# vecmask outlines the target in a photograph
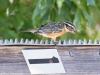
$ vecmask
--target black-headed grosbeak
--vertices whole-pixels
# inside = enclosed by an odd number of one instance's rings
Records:
[[[49,22],[49,23],[42,25],[38,28],[34,29],[27,30],[23,30],[20,32],[32,32],[32,33],[41,35],[45,37],[52,38],[52,39],[55,43],[56,40],[56,37],[58,37],[66,33],[66,32],[70,32],[75,34],[76,33],[76,29],[74,25],[70,22]]]

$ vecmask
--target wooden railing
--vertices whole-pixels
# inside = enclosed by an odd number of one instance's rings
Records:
[[[84,42],[80,41],[80,45],[79,42],[75,44],[72,43],[68,44],[67,42],[65,46],[64,43],[60,43],[60,40],[59,43],[56,45],[53,44],[53,42],[50,46],[49,44],[51,43],[49,43],[46,45],[43,44],[43,45],[40,44],[34,45],[36,44],[36,40],[33,44],[28,44],[29,42],[29,40],[27,44],[24,43],[26,42],[23,42],[19,44],[18,42],[15,44],[10,44],[10,42],[8,41],[3,41],[0,46],[0,75],[4,74],[5,75],[13,75],[11,74],[18,75],[31,75],[28,68],[23,55],[22,52],[23,49],[26,48],[45,49],[51,49],[49,48],[57,49],[60,56],[63,64],[66,71],[66,74],[53,74],[56,75],[84,75],[88,74],[91,75],[95,75],[100,74],[100,46],[98,41],[92,42],[90,40],[91,44],[85,40]],[[37,42],[39,43],[39,41]],[[12,43],[14,43],[13,41]]]

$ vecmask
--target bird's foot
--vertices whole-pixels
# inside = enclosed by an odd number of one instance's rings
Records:
[[[57,43],[58,45],[58,41],[57,41],[52,42],[56,45]]]

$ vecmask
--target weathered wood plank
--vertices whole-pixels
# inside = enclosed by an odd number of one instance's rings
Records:
[[[74,75],[72,74],[77,75],[99,75],[100,73],[100,46],[95,46],[91,47],[89,46],[77,47],[79,46],[75,47],[70,47],[66,46],[68,47],[64,46],[63,47],[53,46],[47,46],[49,47],[45,46],[1,46],[0,49],[0,75],[31,75],[29,71],[28,67],[26,63],[22,53],[21,50],[25,48],[57,48],[58,51],[64,66],[65,70],[66,70],[66,74],[52,74],[55,75]]]

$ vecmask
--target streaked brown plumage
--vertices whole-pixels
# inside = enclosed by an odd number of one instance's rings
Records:
[[[76,33],[76,29],[74,25],[72,23],[68,22],[50,22],[44,25],[39,26],[41,27],[35,29],[25,30],[24,31],[22,30],[21,32],[32,32],[32,33],[41,35],[45,37],[52,38],[54,42],[56,39],[56,37],[58,37],[66,33],[67,32]]]

